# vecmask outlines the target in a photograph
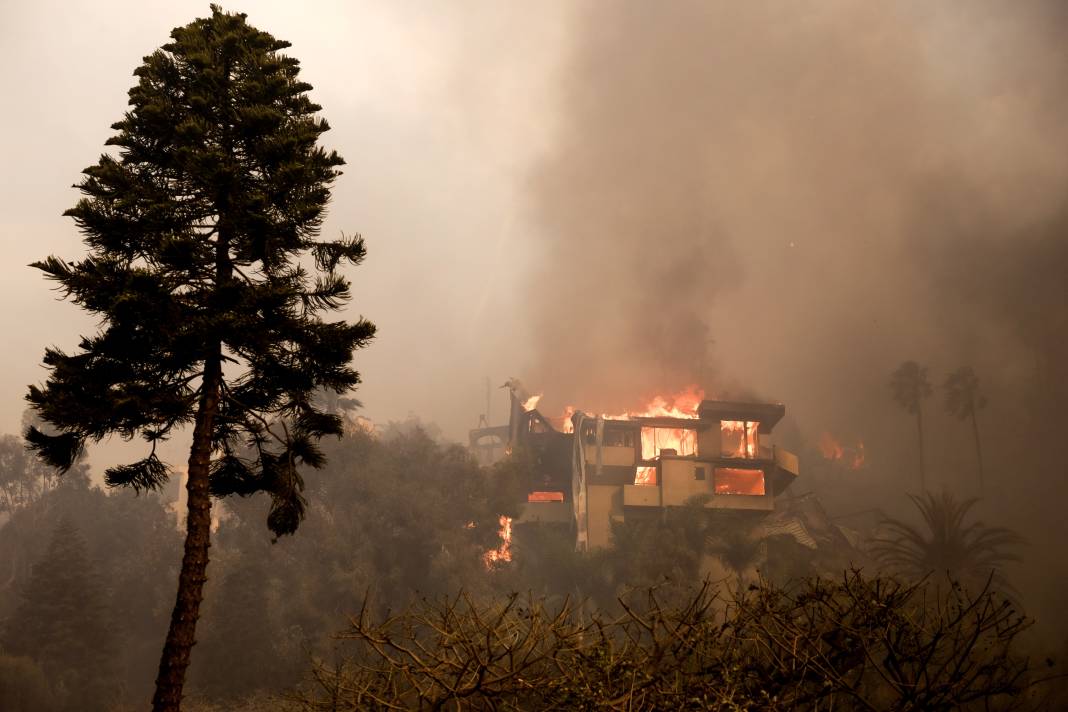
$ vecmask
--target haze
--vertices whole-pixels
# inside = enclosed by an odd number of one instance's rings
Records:
[[[492,421],[506,417],[501,382],[513,375],[544,396],[547,413],[572,403],[592,411],[632,406],[647,396],[697,382],[712,394],[783,401],[789,412],[790,447],[812,449],[821,431],[865,441],[881,478],[911,478],[911,420],[889,401],[888,374],[906,358],[923,362],[937,384],[958,365],[974,366],[992,403],[982,418],[990,436],[991,518],[1015,526],[1037,546],[1068,534],[1060,508],[1066,466],[1051,453],[1062,431],[1068,297],[1065,288],[1068,102],[1064,81],[1068,8],[1060,2],[861,3],[827,0],[818,4],[748,3],[318,3],[259,2],[240,7],[251,23],[288,41],[333,128],[323,139],[349,162],[336,187],[324,235],[360,231],[367,239],[370,257],[354,273],[353,311],[377,322],[380,336],[357,357],[365,415],[380,423],[415,415],[460,441],[486,410],[486,379],[493,389]],[[0,431],[18,431],[26,384],[44,379],[39,359],[49,343],[69,348],[94,324],[54,294],[28,262],[53,254],[75,260],[85,252],[72,222],[60,214],[77,200],[71,185],[97,156],[125,106],[132,70],[178,26],[207,11],[206,3],[6,3],[0,11],[0,90],[5,99],[0,196],[4,354],[0,386]],[[931,416],[935,485],[959,484],[970,460],[968,433],[946,417]],[[1054,557],[1029,580],[1064,579],[1066,565]],[[111,444],[89,453],[94,470],[122,456]],[[1048,587],[1039,609],[1056,610],[1064,596]]]

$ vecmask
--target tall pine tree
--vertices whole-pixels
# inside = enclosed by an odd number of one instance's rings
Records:
[[[212,5],[212,14],[171,32],[172,41],[144,59],[129,95],[130,107],[106,144],[118,149],[85,170],[79,188],[84,196],[69,212],[82,232],[90,254],[78,263],[50,257],[34,265],[57,283],[65,296],[100,319],[100,332],[82,339],[76,353],[47,349],[44,362],[51,372],[44,386],[31,386],[27,399],[53,431],[29,428],[26,440],[47,462],[65,471],[87,443],[113,434],[146,440],[148,453],[138,461],[106,470],[107,484],[141,489],[161,487],[170,472],[156,454],[156,445],[183,426],[193,426],[189,460],[187,534],[175,605],[161,658],[153,709],[179,710],[208,564],[212,496],[266,494],[272,499],[266,524],[276,536],[293,533],[304,515],[300,466],[321,467],[325,460],[316,443],[323,435],[341,435],[342,419],[315,406],[316,391],[346,392],[360,381],[350,364],[353,352],[373,338],[374,325],[362,319],[354,323],[323,321],[322,313],[340,308],[350,296],[350,284],[337,270],[342,263],[360,264],[366,254],[362,238],[318,239],[325,208],[342,159],[316,145],[328,125],[306,93],[312,88],[298,79],[298,61],[282,53],[290,45],[248,25],[244,14],[228,14]]]
[[[62,518],[52,533],[45,555],[34,565],[32,574],[20,593],[21,603],[3,631],[4,646],[8,651],[33,658],[42,668],[64,703],[64,709],[103,710],[118,693],[118,677],[116,661],[118,646],[98,576],[90,559],[85,539],[69,520]]]

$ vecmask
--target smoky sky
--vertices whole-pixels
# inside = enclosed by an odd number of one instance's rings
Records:
[[[380,327],[375,343],[356,357],[366,415],[381,422],[418,414],[460,441],[486,410],[499,422],[506,412],[501,382],[516,375],[553,410],[569,403],[594,411],[630,407],[653,393],[697,382],[713,395],[781,400],[808,443],[824,428],[869,438],[910,424],[888,405],[887,373],[907,357],[926,363],[935,378],[962,364],[972,365],[990,389],[1011,394],[1041,371],[1055,384],[1066,311],[1057,271],[1063,263],[1066,161],[1065,14],[1061,2],[861,3],[827,0],[818,3],[732,2],[494,3],[324,2],[309,13],[292,3],[259,2],[240,8],[256,26],[288,41],[332,129],[321,140],[348,160],[328,211],[323,235],[358,232],[367,240],[369,259],[351,273],[355,296],[345,315],[364,315]],[[207,13],[207,3],[12,3],[0,5],[0,88],[4,97],[0,215],[4,348],[0,409],[6,433],[18,430],[26,384],[43,379],[40,357],[49,344],[71,349],[96,324],[56,296],[27,264],[50,253],[77,260],[85,249],[64,210],[74,204],[79,171],[95,161],[125,107],[133,69],[177,27]],[[112,445],[89,452],[94,469],[121,458]],[[183,461],[181,442],[167,456]]]
[[[1011,255],[1025,231],[1057,218],[1067,187],[1064,8],[1059,3],[859,3],[830,1],[815,3],[590,3],[579,14],[558,79],[556,141],[531,169],[528,216],[537,229],[537,267],[527,276],[529,316],[535,344],[528,377],[550,402],[594,403],[593,408],[620,408],[652,392],[698,382],[712,394],[779,399],[814,428],[845,427],[876,398],[887,400],[886,376],[899,362],[913,357],[937,371],[971,363],[992,383],[1011,384],[1030,374],[1030,359],[1007,314],[992,309],[1021,285],[1000,280],[988,284],[982,306],[963,290],[976,276],[963,265],[994,248]],[[1064,303],[1035,305],[1064,313]]]

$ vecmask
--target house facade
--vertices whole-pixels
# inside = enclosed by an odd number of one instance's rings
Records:
[[[499,442],[507,438],[506,452],[522,447],[532,463],[526,501],[517,525],[552,522],[572,525],[577,549],[586,550],[610,546],[613,523],[661,514],[666,508],[697,502],[710,509],[745,510],[763,514],[775,510],[775,500],[800,474],[797,456],[771,443],[771,433],[786,411],[782,404],[702,400],[692,417],[636,417],[614,418],[576,412],[564,423],[548,419],[535,408],[527,410],[513,393],[508,427],[486,428],[470,432],[473,451],[489,437]]]

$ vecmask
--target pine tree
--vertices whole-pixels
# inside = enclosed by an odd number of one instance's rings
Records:
[[[272,499],[266,523],[275,536],[293,533],[304,515],[303,481],[297,466],[321,467],[325,460],[316,443],[325,435],[341,435],[342,419],[315,406],[316,391],[346,392],[360,381],[350,364],[353,352],[373,338],[374,325],[362,319],[353,323],[323,321],[322,313],[341,308],[350,296],[350,283],[337,271],[343,260],[356,266],[365,258],[364,242],[357,236],[326,242],[318,239],[325,208],[342,159],[316,145],[328,125],[307,95],[311,87],[298,79],[299,62],[281,52],[290,45],[248,25],[244,14],[227,14],[212,5],[212,14],[171,32],[172,41],[144,59],[129,97],[130,107],[106,144],[118,149],[85,170],[79,188],[84,196],[70,211],[90,252],[80,263],[50,257],[34,265],[57,283],[64,295],[99,318],[100,332],[82,339],[76,353],[47,349],[48,382],[31,388],[27,399],[53,431],[28,428],[27,441],[47,462],[65,471],[87,444],[112,434],[146,440],[148,452],[142,460],[106,470],[106,483],[138,490],[161,487],[170,471],[156,455],[156,444],[192,424],[192,444],[189,458],[187,534],[175,605],[157,676],[154,710],[178,710],[192,647],[208,562],[211,496],[266,494]]]
[[[34,565],[32,573],[21,593],[21,602],[4,631],[4,647],[12,653],[33,658],[42,668],[71,709],[103,709],[106,701],[117,694],[117,675],[115,663],[117,645],[99,579],[90,560],[85,539],[71,522],[64,517],[53,531],[46,554]]]

